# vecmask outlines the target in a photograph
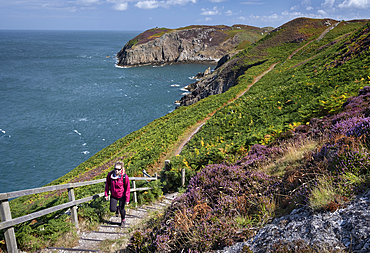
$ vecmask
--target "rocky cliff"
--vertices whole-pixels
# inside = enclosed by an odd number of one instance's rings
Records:
[[[177,103],[180,103],[180,106],[185,106],[193,104],[206,97],[223,93],[236,84],[237,78],[245,72],[249,68],[263,63],[267,60],[258,61],[247,65],[240,64],[240,58],[236,58],[229,61],[221,67],[216,69],[210,74],[205,76],[200,80],[187,86],[186,89],[192,92],[182,97]]]
[[[176,63],[207,62],[216,62],[230,51],[241,49],[235,48],[241,43],[244,45],[250,45],[268,33],[269,28],[260,28],[242,25],[235,25],[231,27],[227,26],[193,26],[174,30],[166,29],[151,29],[137,36],[126,44],[117,55],[118,61],[117,66],[128,67],[147,65],[160,65]]]

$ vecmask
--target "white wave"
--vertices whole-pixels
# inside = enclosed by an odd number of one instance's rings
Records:
[[[189,92],[185,92],[180,95],[187,95],[192,93]]]
[[[80,122],[83,121],[88,121],[87,118],[80,118],[79,120]]]
[[[0,133],[1,131],[4,135],[6,132],[6,131],[1,129],[0,128]]]
[[[92,56],[82,55],[78,56],[81,58],[85,58],[90,59],[92,58]]]
[[[181,85],[177,84],[172,84],[171,87],[179,87]]]
[[[76,130],[73,131],[79,135],[81,135],[81,133]]]
[[[88,151],[84,151],[80,153],[86,154],[89,154],[91,152]]]
[[[86,143],[81,144],[84,146],[85,146],[88,144]]]
[[[188,90],[184,88],[179,89],[182,91],[188,92]]]
[[[126,69],[130,67],[126,67],[120,66],[116,64],[115,63],[115,67],[118,68]]]

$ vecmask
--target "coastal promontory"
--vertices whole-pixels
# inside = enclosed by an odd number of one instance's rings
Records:
[[[190,26],[176,29],[156,28],[148,30],[140,34],[128,42],[117,55],[118,61],[117,65],[123,67],[130,67],[146,65],[163,65],[177,63],[195,63],[216,62],[226,54],[233,50],[237,51],[257,41],[269,32],[271,28],[260,28],[244,25],[235,25],[233,26]]]

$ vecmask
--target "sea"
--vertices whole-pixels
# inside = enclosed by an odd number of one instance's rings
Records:
[[[128,41],[138,35],[141,31],[62,31],[0,30],[0,193],[22,190],[41,187],[64,175],[102,149],[128,134],[141,128],[154,120],[175,110],[177,101],[187,92],[183,88],[193,82],[190,77],[215,65],[199,64],[168,65],[161,67],[146,66],[130,68],[121,68],[116,65],[117,61],[115,56]]]

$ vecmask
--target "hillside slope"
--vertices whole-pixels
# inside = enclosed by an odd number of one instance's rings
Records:
[[[207,62],[216,62],[224,55],[232,50],[236,51],[242,48],[234,48],[242,43],[246,46],[251,44],[263,37],[269,31],[268,27],[263,29],[255,27],[243,25],[235,25],[231,27],[227,26],[193,26],[176,29],[157,28],[148,30],[129,41],[121,50],[117,55],[118,61],[117,66],[128,67],[147,65],[160,65],[176,63]]]
[[[288,51],[296,51],[295,55],[282,61],[241,97],[215,113],[189,143],[183,152],[172,160],[173,168],[167,175],[174,175],[177,168],[185,168],[189,174],[193,173],[186,192],[174,202],[161,221],[139,232],[131,241],[130,249],[142,252],[148,250],[154,252],[211,252],[216,249],[222,252],[295,252],[299,249],[303,252],[369,252],[370,238],[367,223],[370,218],[369,207],[369,196],[367,192],[370,184],[370,75],[370,23],[358,22],[342,22],[321,38],[298,50],[291,46]],[[251,68],[242,76],[238,85],[250,80]],[[283,55],[283,51],[269,48],[270,52]],[[239,241],[244,243],[222,249]],[[137,239],[142,236],[141,244]]]
[[[217,67],[214,72],[201,80],[186,87],[191,93],[182,97],[179,101],[180,105],[190,105],[208,96],[222,93],[226,91],[231,87],[237,84],[237,80],[239,76],[243,75],[246,70],[253,67],[272,60],[279,61],[277,54],[273,54],[267,49],[282,46],[288,44],[292,45],[292,49],[296,45],[306,42],[306,43],[318,38],[323,33],[334,27],[339,22],[331,19],[315,19],[299,18],[285,24],[271,31],[265,39],[258,41],[255,45],[251,46],[242,53],[234,57],[222,65]],[[281,56],[285,55],[282,51]]]
[[[242,70],[239,74],[236,84],[223,93],[206,97],[195,103],[188,106],[181,106],[173,112],[124,137],[96,154],[66,175],[50,184],[58,184],[104,178],[116,160],[124,160],[129,176],[141,176],[142,168],[151,173],[161,173],[163,191],[174,191],[180,187],[181,169],[186,168],[186,184],[192,183],[194,190],[197,186],[195,182],[200,182],[201,186],[208,187],[208,182],[215,182],[223,177],[223,173],[229,173],[231,179],[241,179],[246,180],[244,191],[254,195],[247,198],[256,204],[252,206],[245,202],[237,190],[233,191],[216,187],[212,193],[215,204],[211,206],[210,198],[201,199],[196,191],[188,191],[189,200],[184,200],[180,214],[175,210],[165,216],[170,220],[177,221],[173,217],[183,217],[184,222],[189,215],[193,224],[187,232],[208,231],[211,236],[206,244],[202,242],[203,236],[186,237],[185,249],[217,249],[247,237],[252,230],[247,224],[258,227],[264,224],[274,215],[280,214],[278,209],[263,213],[263,206],[269,206],[271,196],[267,186],[282,179],[289,179],[293,186],[278,188],[286,191],[278,193],[291,197],[288,193],[313,178],[302,178],[303,170],[298,170],[299,165],[313,160],[308,156],[300,156],[292,163],[280,164],[282,153],[274,153],[276,149],[265,149],[276,140],[283,141],[295,136],[299,133],[316,133],[315,138],[329,132],[332,126],[328,122],[342,122],[337,118],[328,118],[329,114],[337,114],[343,110],[342,105],[349,97],[357,95],[358,91],[370,83],[369,26],[364,21],[350,22],[341,22],[320,39],[319,35],[329,27],[323,23],[317,28],[306,24],[317,24],[323,20],[298,19],[290,22],[288,26],[265,37],[236,56],[239,60],[234,70]],[[54,233],[54,228],[60,226],[64,228],[68,217],[62,213],[54,220],[55,215],[38,220],[34,223],[16,227],[17,237],[24,238],[20,241],[25,249],[45,243],[54,244],[51,239],[42,240],[42,234]],[[68,200],[66,191],[51,194],[38,195],[32,198],[19,198],[11,202],[12,214],[17,217],[30,211],[36,211]],[[79,208],[80,218],[102,219],[102,212],[96,213],[91,209],[97,206],[102,210],[108,207],[98,200]],[[172,155],[187,134],[203,120],[207,121],[177,157]],[[102,191],[102,186],[83,188],[75,193],[77,199]],[[153,185],[157,189],[139,195],[139,201],[144,202],[160,196],[158,185]],[[349,119],[353,116],[369,117],[367,101],[359,106],[361,114],[348,113],[343,117]],[[230,222],[233,233],[213,235],[210,231],[226,231],[225,222],[231,218],[238,223]],[[282,213],[294,208],[287,203],[294,201],[290,198],[278,200],[288,205],[279,209]],[[275,63],[275,68],[250,87],[255,77],[267,71]],[[161,242],[173,234],[151,234]],[[171,160],[171,168],[167,171],[163,171],[163,162],[166,158]],[[359,174],[352,174],[361,179],[366,180],[368,172],[360,170]],[[269,170],[262,170],[265,161],[274,162]],[[315,167],[327,172],[330,168],[323,163]],[[226,185],[221,187],[236,186],[241,183],[225,181]],[[239,216],[233,209],[249,211]],[[214,173],[207,173],[218,169],[216,181]],[[175,228],[192,224],[184,223]],[[238,203],[235,209],[230,203]],[[204,214],[211,214],[206,220]],[[288,57],[295,51],[294,57]],[[208,164],[215,164],[212,169]],[[348,199],[348,194],[341,194]],[[221,199],[227,202],[216,202]],[[172,243],[180,243],[174,239]],[[199,173],[198,179],[193,178]],[[214,227],[207,226],[214,223]]]

